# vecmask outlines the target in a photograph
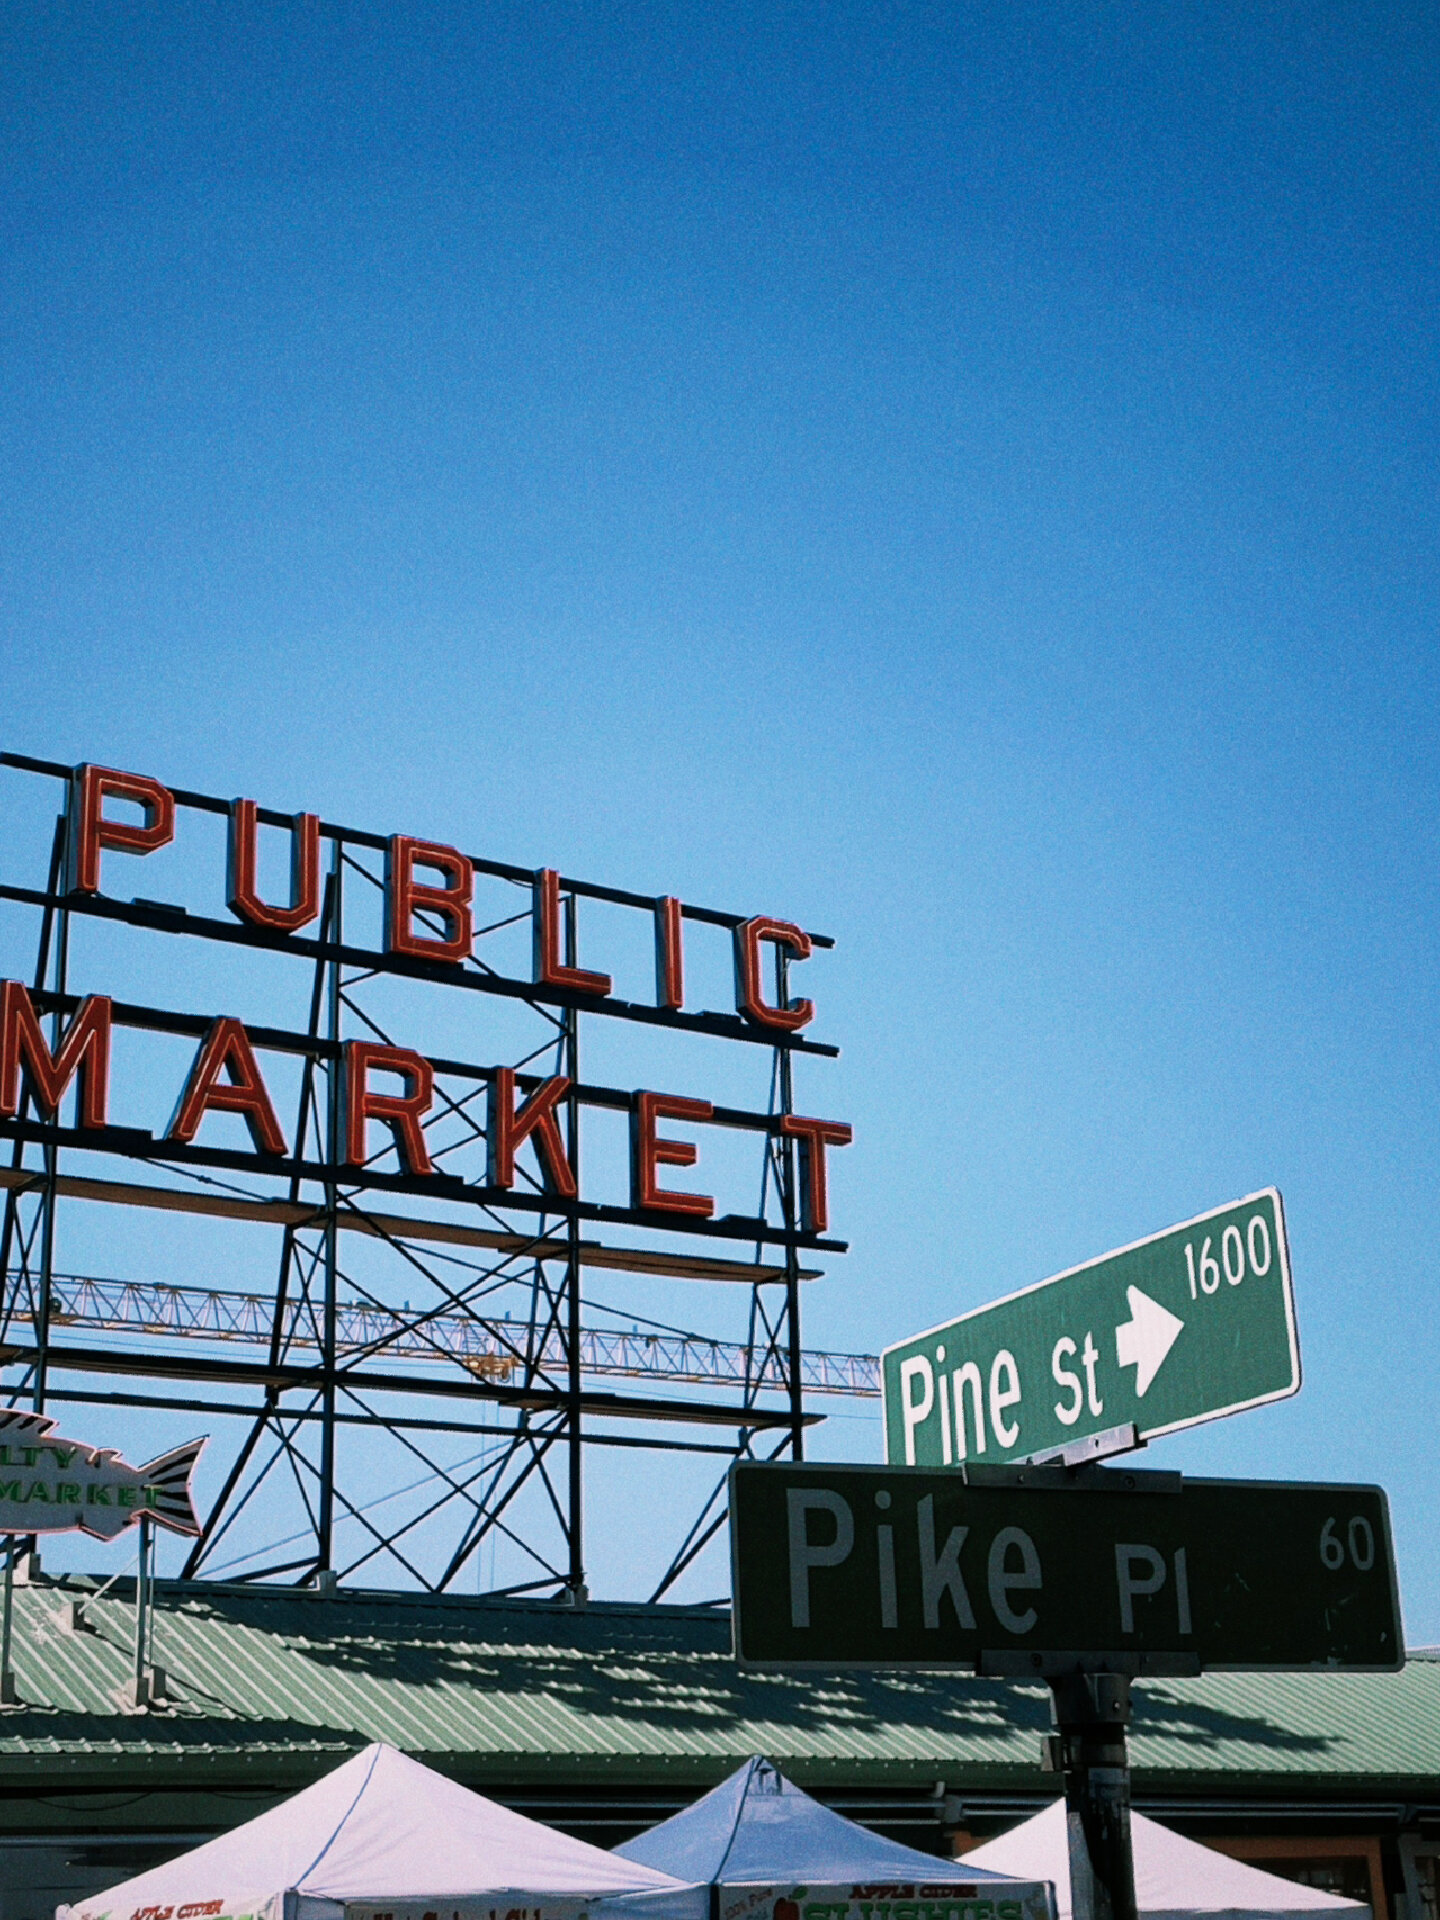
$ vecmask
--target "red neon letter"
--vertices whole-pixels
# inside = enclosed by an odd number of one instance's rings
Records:
[[[346,1067],[345,1092],[345,1163],[358,1166],[365,1165],[366,1120],[374,1118],[390,1127],[403,1166],[414,1176],[434,1173],[420,1120],[433,1098],[433,1070],[428,1060],[414,1050],[354,1039],[345,1043]],[[371,1068],[396,1073],[406,1080],[408,1091],[402,1095],[384,1094],[370,1090],[366,1079]]]
[[[87,764],[77,768],[72,789],[70,828],[70,885],[72,890],[91,894],[99,890],[101,849],[107,847],[144,855],[172,841],[174,833],[174,799],[169,790],[152,778]],[[138,826],[107,819],[103,811],[106,795],[132,802],[144,809],[144,823]]]
[[[656,1168],[660,1165],[694,1166],[699,1158],[696,1143],[656,1136],[656,1121],[664,1117],[703,1121],[712,1117],[714,1104],[705,1100],[640,1091],[634,1095],[631,1114],[632,1208],[706,1217],[714,1213],[714,1199],[707,1195],[676,1192],[659,1187]]]
[[[799,1142],[801,1215],[804,1230],[822,1234],[828,1229],[829,1221],[826,1145],[845,1146],[852,1142],[853,1130],[849,1124],[791,1115],[782,1116],[781,1132]]]
[[[736,926],[734,933],[737,1010],[758,1025],[795,1032],[814,1018],[813,1002],[805,998],[783,1006],[771,1005],[765,998],[762,985],[761,942],[769,942],[803,960],[811,957],[811,938],[796,925],[761,916]]]
[[[292,933],[316,918],[320,902],[319,823],[316,815],[305,813],[294,816],[291,825],[291,906],[281,908],[263,903],[256,890],[257,848],[257,808],[254,800],[236,799],[231,805],[227,881],[227,902],[236,916],[256,926]]]
[[[555,1076],[541,1083],[516,1113],[514,1106],[515,1072],[509,1067],[498,1068],[491,1086],[487,1137],[488,1183],[505,1189],[515,1185],[515,1149],[532,1134],[548,1190],[575,1199],[578,1189],[558,1123],[555,1109],[569,1091],[571,1083],[567,1076]]]
[[[244,1118],[256,1151],[278,1156],[286,1153],[286,1142],[246,1030],[238,1018],[216,1018],[198,1053],[165,1137],[188,1143],[193,1141],[205,1112],[210,1109],[238,1113]]]
[[[386,902],[387,950],[423,958],[462,961],[470,956],[473,934],[471,899],[473,872],[471,860],[453,848],[396,835],[389,842],[386,864]],[[447,931],[439,935],[416,934],[413,923],[416,912],[438,916]],[[416,864],[442,872],[446,884],[438,886],[417,881],[413,874]]]
[[[532,920],[533,927],[534,979],[537,984],[566,987],[594,995],[610,995],[613,984],[611,976],[562,962],[560,956],[560,907],[559,876],[555,870],[537,871],[534,882]]]
[[[58,1053],[53,1056],[44,1037],[28,991],[20,982],[6,981],[0,989],[0,1114],[13,1118],[18,1114],[22,1062],[36,1103],[54,1119],[69,1084],[78,1072],[82,1075],[77,1121],[84,1128],[104,1128],[107,1118],[112,1002],[108,997],[90,996],[83,1001],[64,1034]]]
[[[658,1005],[670,1010],[681,1009],[684,999],[682,924],[681,902],[675,897],[663,897],[657,901],[655,913],[656,967],[656,996]]]

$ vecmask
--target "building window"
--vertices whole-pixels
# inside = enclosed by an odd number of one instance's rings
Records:
[[[1375,1920],[1390,1920],[1384,1885],[1379,1839],[1371,1836],[1307,1837],[1287,1836],[1240,1836],[1206,1840],[1216,1850],[1285,1879],[1369,1904]],[[1440,1920],[1440,1915],[1433,1907],[1415,1920]]]
[[[1412,1920],[1440,1920],[1440,1860],[1430,1853],[1419,1853],[1411,1862],[1413,1869],[1413,1885],[1420,1909]]]

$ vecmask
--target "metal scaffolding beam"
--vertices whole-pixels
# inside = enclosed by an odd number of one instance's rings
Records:
[[[155,1337],[265,1345],[272,1337],[275,1303],[272,1295],[57,1273],[52,1276],[52,1324]],[[447,1354],[480,1379],[508,1382],[518,1370],[529,1330],[507,1319],[437,1314],[418,1329],[409,1313],[356,1301],[340,1301],[336,1309],[336,1358],[362,1352],[429,1361]],[[581,1334],[581,1369],[586,1375],[744,1386],[754,1358],[745,1345],[688,1332],[587,1328]],[[801,1357],[803,1387],[810,1392],[868,1399],[879,1396],[879,1361],[872,1355],[805,1351]],[[290,1302],[282,1336],[287,1349],[320,1347],[319,1333],[298,1302]],[[753,1382],[760,1391],[787,1392],[786,1375],[773,1355],[763,1375]],[[564,1357],[552,1327],[538,1358],[541,1366],[560,1366]]]

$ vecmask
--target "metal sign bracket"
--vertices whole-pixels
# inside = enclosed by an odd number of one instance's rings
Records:
[[[1031,1466],[1058,1464],[1067,1468],[1076,1468],[1144,1448],[1148,1443],[1140,1434],[1136,1423],[1131,1420],[1056,1449],[1036,1454],[1017,1464]]]
[[[966,1486],[1046,1489],[1061,1488],[1112,1493],[1178,1494],[1183,1491],[1183,1474],[1176,1472],[1145,1469],[1118,1468],[1087,1464],[1067,1465],[1055,1461],[1037,1465],[984,1466],[967,1463],[960,1469]]]
[[[1026,1652],[1017,1648],[982,1650],[976,1662],[976,1676],[984,1678],[1033,1678],[1051,1681],[1069,1674],[1115,1674],[1127,1678],[1194,1678],[1204,1671],[1199,1656],[1190,1651],[1162,1652]]]

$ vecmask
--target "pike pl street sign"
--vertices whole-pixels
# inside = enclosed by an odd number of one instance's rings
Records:
[[[742,1664],[773,1667],[910,1667],[1046,1675],[1079,1667],[1114,1673],[1193,1673],[1211,1668],[1398,1670],[1403,1654],[1386,1497],[1379,1487],[1211,1480],[1097,1467],[1075,1474],[1056,1467],[954,1470],[742,1463],[730,1475],[735,1654]]]
[[[895,1464],[940,1466],[975,1460],[999,1464],[1059,1451],[1098,1433],[1133,1423],[1142,1440],[1294,1394],[1302,1383],[1281,1195],[1273,1187],[1062,1274],[891,1347],[881,1356],[887,1460]]]

